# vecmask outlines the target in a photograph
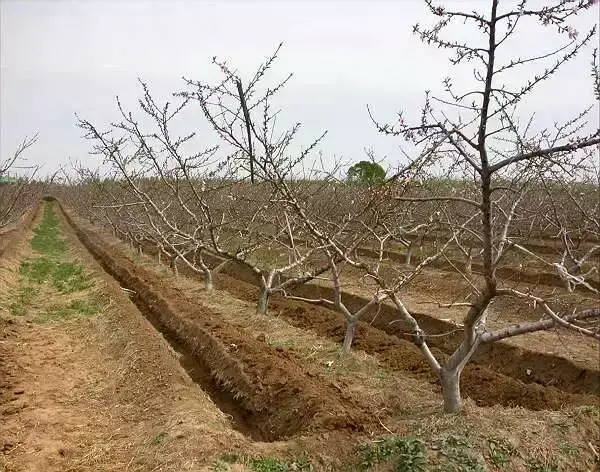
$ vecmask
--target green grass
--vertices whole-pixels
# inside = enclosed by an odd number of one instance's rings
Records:
[[[350,464],[348,470],[369,471],[384,465],[384,470],[390,470],[397,472],[481,472],[486,470],[483,460],[473,455],[471,446],[466,439],[460,436],[450,436],[440,439],[427,441],[411,437],[398,437],[393,436],[381,438],[358,448],[358,463]]]
[[[48,284],[61,294],[69,294],[82,291],[89,288],[93,285],[82,266],[69,260],[68,243],[61,237],[60,221],[53,209],[53,204],[49,202],[44,202],[44,216],[39,226],[35,229],[31,244],[32,249],[40,256],[35,258],[26,260],[20,264],[21,286],[11,300],[10,309],[11,314],[17,316],[24,316],[33,305],[40,292],[40,285]],[[43,322],[68,319],[95,314],[99,311],[95,302],[77,299],[71,301],[66,305],[52,305],[45,310],[44,314],[38,317],[37,321]]]
[[[394,472],[407,472],[412,471],[417,472],[426,471],[426,450],[424,442],[418,439],[409,438],[387,437],[373,443],[361,447],[359,451],[359,456],[358,471],[369,471],[378,464],[383,462],[393,465]]]
[[[61,293],[71,293],[87,289],[92,285],[85,274],[82,266],[69,262],[62,262],[51,258],[43,257],[37,259],[24,261],[20,267],[20,272],[25,279],[38,284],[49,283]]]
[[[513,457],[518,455],[518,450],[507,440],[500,438],[488,438],[488,446],[489,450],[488,455],[488,460],[497,468],[504,468],[511,462]]]
[[[211,470],[217,472],[225,472],[230,470],[229,465],[236,463],[243,464],[250,468],[253,472],[309,472],[314,469],[308,460],[303,458],[292,460],[291,462],[278,459],[271,457],[256,457],[254,458],[241,456],[237,454],[227,454],[222,456],[211,465]]]
[[[14,297],[14,301],[10,305],[10,313],[14,316],[21,316],[25,315],[35,299],[39,292],[39,289],[31,286],[22,286]]]
[[[228,472],[230,469],[229,464],[220,460],[218,460],[212,464],[210,470],[213,472]]]
[[[472,455],[470,445],[465,438],[458,436],[451,435],[437,442],[437,448],[439,448],[440,460],[438,465],[431,470],[435,472],[485,472],[485,468],[484,464],[479,458]]]
[[[83,290],[90,287],[91,283],[86,276],[82,266],[64,260],[68,253],[68,247],[66,242],[61,236],[60,221],[54,212],[52,203],[44,201],[44,216],[42,221],[34,232],[35,234],[31,242],[31,247],[43,256],[38,258],[25,261],[20,265],[20,273],[28,281],[39,284],[49,283],[57,290],[62,293],[71,293]]]
[[[156,446],[162,443],[166,437],[167,435],[167,433],[163,431],[154,436],[150,442],[151,445]]]
[[[36,251],[47,256],[59,256],[65,254],[68,248],[65,240],[60,237],[60,221],[54,212],[52,204],[48,202],[44,202],[44,216],[42,221],[38,228],[34,231],[34,236],[31,242],[31,247]]]
[[[49,308],[44,315],[40,316],[36,321],[43,323],[45,322],[60,321],[92,316],[100,312],[96,303],[85,300],[75,299],[65,306],[55,305]]]
[[[537,458],[530,458],[526,464],[527,470],[531,472],[559,472],[559,468],[554,464],[550,463],[546,460],[542,460]]]

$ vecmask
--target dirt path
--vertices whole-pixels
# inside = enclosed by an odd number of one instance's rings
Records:
[[[120,288],[96,269],[83,252],[61,245],[56,227],[41,236],[39,231],[11,249],[11,255],[1,261],[0,276],[0,360],[0,471],[97,471],[200,470],[224,450],[247,447],[247,439],[232,429],[229,420],[189,378],[180,366],[175,354],[139,314]]]

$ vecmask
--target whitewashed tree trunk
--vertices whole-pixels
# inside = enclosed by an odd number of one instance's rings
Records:
[[[462,407],[462,403],[460,389],[460,377],[462,369],[454,369],[448,370],[443,368],[440,373],[440,379],[442,388],[442,392],[444,404],[443,409],[445,413],[459,413]]]
[[[268,303],[270,294],[271,294],[273,282],[276,272],[274,269],[269,272],[268,276],[265,280],[264,273],[261,277],[260,291],[256,310],[257,314],[267,315],[268,311]]]
[[[358,322],[358,318],[352,318],[347,320],[346,330],[342,349],[344,354],[348,354],[350,353],[356,330],[356,327]]]
[[[203,269],[205,288],[208,293],[209,291],[209,293],[213,291],[213,279],[211,271],[206,265]]]

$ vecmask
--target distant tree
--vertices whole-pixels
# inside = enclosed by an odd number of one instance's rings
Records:
[[[23,155],[25,151],[36,143],[38,137],[37,134],[30,138],[26,137],[18,146],[13,155],[4,160],[0,160],[0,228],[1,228],[13,222],[33,203],[37,200],[37,196],[31,189],[28,184],[33,178],[38,169],[38,166],[28,166],[23,164],[25,160]],[[13,177],[8,174],[16,170],[25,171],[30,175],[27,176]]]
[[[386,173],[382,166],[374,162],[365,161],[361,161],[351,166],[348,172],[348,181],[354,182],[369,186],[372,186],[381,184],[385,181]]]

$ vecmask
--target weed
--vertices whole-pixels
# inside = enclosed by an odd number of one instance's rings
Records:
[[[251,459],[248,462],[250,469],[256,472],[288,472],[289,468],[287,464],[277,459],[268,457],[263,457],[265,458]]]
[[[218,460],[212,464],[210,470],[213,472],[228,472],[230,469],[228,463],[224,462],[220,460]]]
[[[155,437],[154,436],[150,442],[151,445],[156,446],[162,443],[164,439],[167,435],[165,432],[160,432]]]
[[[268,343],[271,347],[276,348],[280,348],[285,349],[295,347],[296,344],[294,340],[273,339],[268,341]]]
[[[246,463],[252,471],[259,472],[279,472],[304,471],[309,472],[313,470],[312,466],[309,461],[303,458],[294,461],[290,463],[269,457],[262,457],[260,458],[251,458]]]
[[[60,236],[60,222],[58,218],[54,213],[52,205],[46,202],[44,206],[44,217],[41,223],[34,232],[34,236],[31,242],[32,249],[45,255],[50,256],[57,256],[67,252],[67,244]]]
[[[517,452],[516,448],[507,440],[500,438],[488,438],[489,456],[490,463],[499,468],[503,467],[511,461],[511,457],[515,455]]]
[[[242,457],[237,454],[233,453],[228,453],[220,456],[219,461],[220,461],[228,463],[234,463],[238,462],[242,460]]]
[[[92,286],[85,274],[82,266],[67,262],[58,262],[48,258],[44,257],[39,259],[24,261],[20,267],[20,273],[29,280],[36,283],[41,284],[49,281],[60,293],[70,293],[83,290]]]
[[[526,465],[528,471],[533,472],[558,472],[559,470],[557,466],[548,462],[546,459],[542,460],[534,457],[527,460]]]
[[[401,472],[407,472],[412,471],[416,472],[425,471],[426,460],[425,457],[425,446],[423,442],[418,439],[392,438],[385,438],[375,443],[367,445],[361,447],[359,458],[359,470],[363,471],[367,471],[379,463],[384,462],[392,463],[394,467],[394,471]]]
[[[87,279],[82,266],[70,263],[58,263],[56,266],[53,276],[52,282],[56,289],[63,293],[70,293],[83,290],[90,287],[91,283]]]
[[[313,468],[311,464],[308,460],[304,458],[302,458],[295,460],[292,464],[292,470],[299,471],[305,471],[309,472],[313,470]]]
[[[484,464],[477,458],[469,454],[469,442],[464,438],[452,435],[438,442],[438,447],[440,451],[441,459],[439,464],[432,470],[435,472],[485,472]]]
[[[570,457],[577,457],[581,454],[578,448],[570,444],[566,443],[560,443],[558,446],[559,451],[563,454]]]
[[[91,316],[97,313],[98,309],[96,305],[89,301],[75,299],[67,306],[53,306],[48,309],[45,316],[40,317],[37,321],[42,322],[59,320],[60,319],[67,319],[76,318],[82,316]]]
[[[32,248],[44,256],[33,260],[24,261],[20,267],[21,274],[29,280],[41,284],[49,281],[61,293],[70,293],[88,288],[90,284],[86,279],[83,269],[80,265],[61,261],[60,256],[67,252],[67,243],[60,236],[60,221],[53,211],[52,204],[46,202],[44,206],[44,218],[37,229],[31,243]]]
[[[19,292],[16,295],[14,300],[10,306],[10,313],[14,316],[21,316],[25,315],[28,309],[32,304],[33,301],[40,291],[34,287],[29,286],[25,286],[20,288]]]
[[[55,263],[51,260],[46,258],[35,259],[22,262],[20,266],[20,274],[35,283],[41,284],[49,280]]]

